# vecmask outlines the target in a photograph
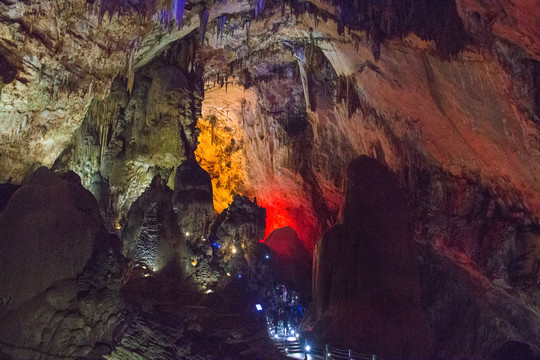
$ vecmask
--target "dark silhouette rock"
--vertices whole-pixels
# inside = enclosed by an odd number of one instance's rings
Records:
[[[0,216],[0,261],[3,273],[7,275],[2,277],[0,287],[4,304],[10,309],[14,308],[38,294],[44,291],[58,280],[73,278],[81,274],[89,259],[95,246],[97,236],[102,226],[98,206],[91,193],[82,187],[77,175],[70,173],[73,182],[63,179],[47,168],[43,167],[36,170],[26,185],[16,192]]]
[[[290,227],[285,227],[274,230],[265,240],[265,244],[271,249],[270,260],[271,273],[274,275],[274,279],[280,283],[285,284],[291,289],[300,293],[304,303],[308,303],[311,296],[311,260],[309,254],[303,245],[295,230]]]
[[[531,349],[527,344],[515,341],[508,341],[492,355],[491,360],[534,360],[535,358],[533,353]]]
[[[15,193],[0,216],[0,262],[2,267],[0,287],[3,302],[0,308],[0,338],[2,342],[2,350],[8,358],[31,359],[81,358],[89,354],[103,353],[105,343],[111,343],[114,330],[122,321],[124,304],[121,289],[125,265],[120,241],[105,230],[99,212],[98,204],[91,194],[81,186],[79,177],[73,171],[58,175],[43,167],[36,170],[28,182]]]
[[[6,183],[4,184],[0,184],[0,212],[2,212],[14,193],[20,188],[20,186],[10,183]]]
[[[361,351],[375,353],[384,356],[414,359],[428,359],[431,353],[431,332],[422,310],[420,298],[421,293],[419,270],[412,240],[409,234],[409,212],[405,197],[393,175],[376,160],[363,156],[348,165],[346,176],[346,195],[340,218],[340,224],[328,230],[318,241],[314,257],[313,303],[311,313],[316,320],[312,326],[329,343],[346,345],[353,344]]]

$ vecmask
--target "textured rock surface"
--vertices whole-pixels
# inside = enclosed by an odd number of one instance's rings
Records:
[[[259,242],[264,237],[265,221],[265,209],[257,205],[256,198],[254,203],[246,197],[236,195],[230,207],[225,210],[218,218],[214,224],[210,236],[210,240],[218,257],[221,261],[225,271],[235,275],[245,273],[250,269],[255,270],[258,259],[262,257],[262,253],[259,250]]]
[[[212,186],[209,174],[204,169],[203,170],[192,155],[176,169],[174,185],[174,195],[173,205],[178,218],[178,224],[181,230],[189,241],[193,242],[198,241],[208,235],[210,225],[214,218],[214,214],[212,190]]]
[[[193,44],[192,40],[186,39],[171,45],[168,51],[137,71],[134,76],[134,84],[131,94],[126,88],[126,83],[120,78],[116,78],[108,96],[102,100],[97,99],[92,102],[81,126],[74,134],[71,145],[61,154],[54,167],[72,169],[82,177],[84,186],[92,189],[93,178],[100,178],[99,186],[101,190],[100,202],[111,207],[103,209],[104,215],[116,217],[107,220],[123,222],[130,206],[140,195],[155,176],[159,175],[173,186],[174,182],[174,170],[191,152],[197,137],[194,125],[198,116],[202,94],[202,83],[191,63],[184,55]]]
[[[90,193],[81,186],[79,177],[72,172],[57,175],[47,168],[39,168],[32,176],[27,184],[17,191],[0,216],[2,269],[1,293],[3,301],[0,311],[3,320],[0,326],[0,352],[5,358],[44,359],[71,358],[89,356],[95,358],[110,351],[114,331],[123,319],[124,301],[120,291],[125,267],[119,240],[107,233],[100,217],[97,203]]]
[[[538,218],[540,214],[540,129],[539,125],[540,83],[539,7],[535,1],[426,0],[268,1],[265,8],[255,11],[253,1],[189,1],[182,25],[155,23],[151,16],[166,4],[159,1],[100,2],[47,0],[37,2],[2,0],[0,4],[0,180],[21,182],[42,164],[49,165],[62,153],[56,165],[60,169],[73,168],[96,196],[109,229],[123,225],[128,209],[157,174],[163,177],[172,189],[175,169],[200,144],[196,158],[212,179],[215,208],[222,212],[237,194],[256,197],[267,210],[267,232],[288,225],[296,230],[306,249],[312,249],[320,232],[336,224],[342,196],[343,167],[362,153],[374,157],[397,174],[400,182],[409,192],[414,217],[412,238],[422,245],[421,285],[422,293],[461,294],[454,304],[426,295],[427,320],[435,331],[435,346],[446,355],[462,343],[466,352],[483,356],[513,340],[529,344],[535,352],[540,342],[534,330],[538,309]],[[464,317],[481,329],[476,334],[445,326],[471,293],[484,295],[471,302],[485,305],[485,309]],[[193,242],[193,260],[212,284],[222,275],[209,244]],[[204,85],[205,91],[199,139],[196,124]],[[430,268],[447,280],[437,285]],[[441,328],[454,333],[444,338]]]
[[[173,210],[172,199],[173,193],[159,176],[154,178],[149,187],[132,205],[128,213],[126,223],[122,231],[122,239],[124,246],[124,255],[135,262],[148,267],[154,271],[158,271],[170,264],[185,268],[188,264],[189,256],[184,238],[178,226],[176,215]]]

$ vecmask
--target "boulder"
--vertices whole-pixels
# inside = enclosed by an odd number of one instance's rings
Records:
[[[15,193],[0,216],[0,262],[3,275],[0,281],[0,290],[3,304],[9,309],[14,308],[42,292],[59,280],[74,278],[82,273],[95,247],[102,225],[98,205],[91,193],[82,187],[77,175],[72,172],[59,176],[44,166],[36,170],[27,183]]]
[[[309,254],[303,245],[295,230],[290,227],[285,227],[274,230],[265,240],[265,244],[270,248],[271,252],[269,256],[271,271],[275,280],[285,285],[289,288],[300,293],[303,299],[308,300],[311,298],[311,259]]]
[[[3,302],[0,308],[0,334],[2,357],[18,359],[45,359],[97,357],[110,350],[114,331],[123,320],[124,301],[121,290],[125,264],[119,239],[109,234],[102,223],[97,202],[90,193],[81,186],[79,177],[73,171],[58,175],[46,168],[38,168],[26,184],[15,193],[0,216],[0,262],[3,266],[0,286]]]

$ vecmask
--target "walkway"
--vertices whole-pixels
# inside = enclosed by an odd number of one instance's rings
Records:
[[[288,333],[285,333],[284,329],[278,327],[277,334],[274,328],[268,323],[268,331],[269,335],[274,341],[281,352],[286,354],[287,357],[292,359],[309,360],[383,360],[382,358],[374,354],[360,354],[354,351],[339,349],[326,345],[308,344],[304,344],[299,334],[294,331],[294,329],[289,329]]]

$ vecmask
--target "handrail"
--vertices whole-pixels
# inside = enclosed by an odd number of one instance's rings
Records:
[[[312,359],[329,360],[384,360],[383,358],[375,354],[362,354],[355,351],[351,349],[342,349],[331,346],[327,344],[321,345],[314,343],[309,343],[310,350],[306,352]],[[289,341],[286,339],[280,340],[275,334],[275,338],[271,336],[271,337],[275,342],[282,343],[286,343]],[[300,348],[305,349],[307,344],[304,339],[304,345]],[[269,334],[272,332],[269,326]]]

